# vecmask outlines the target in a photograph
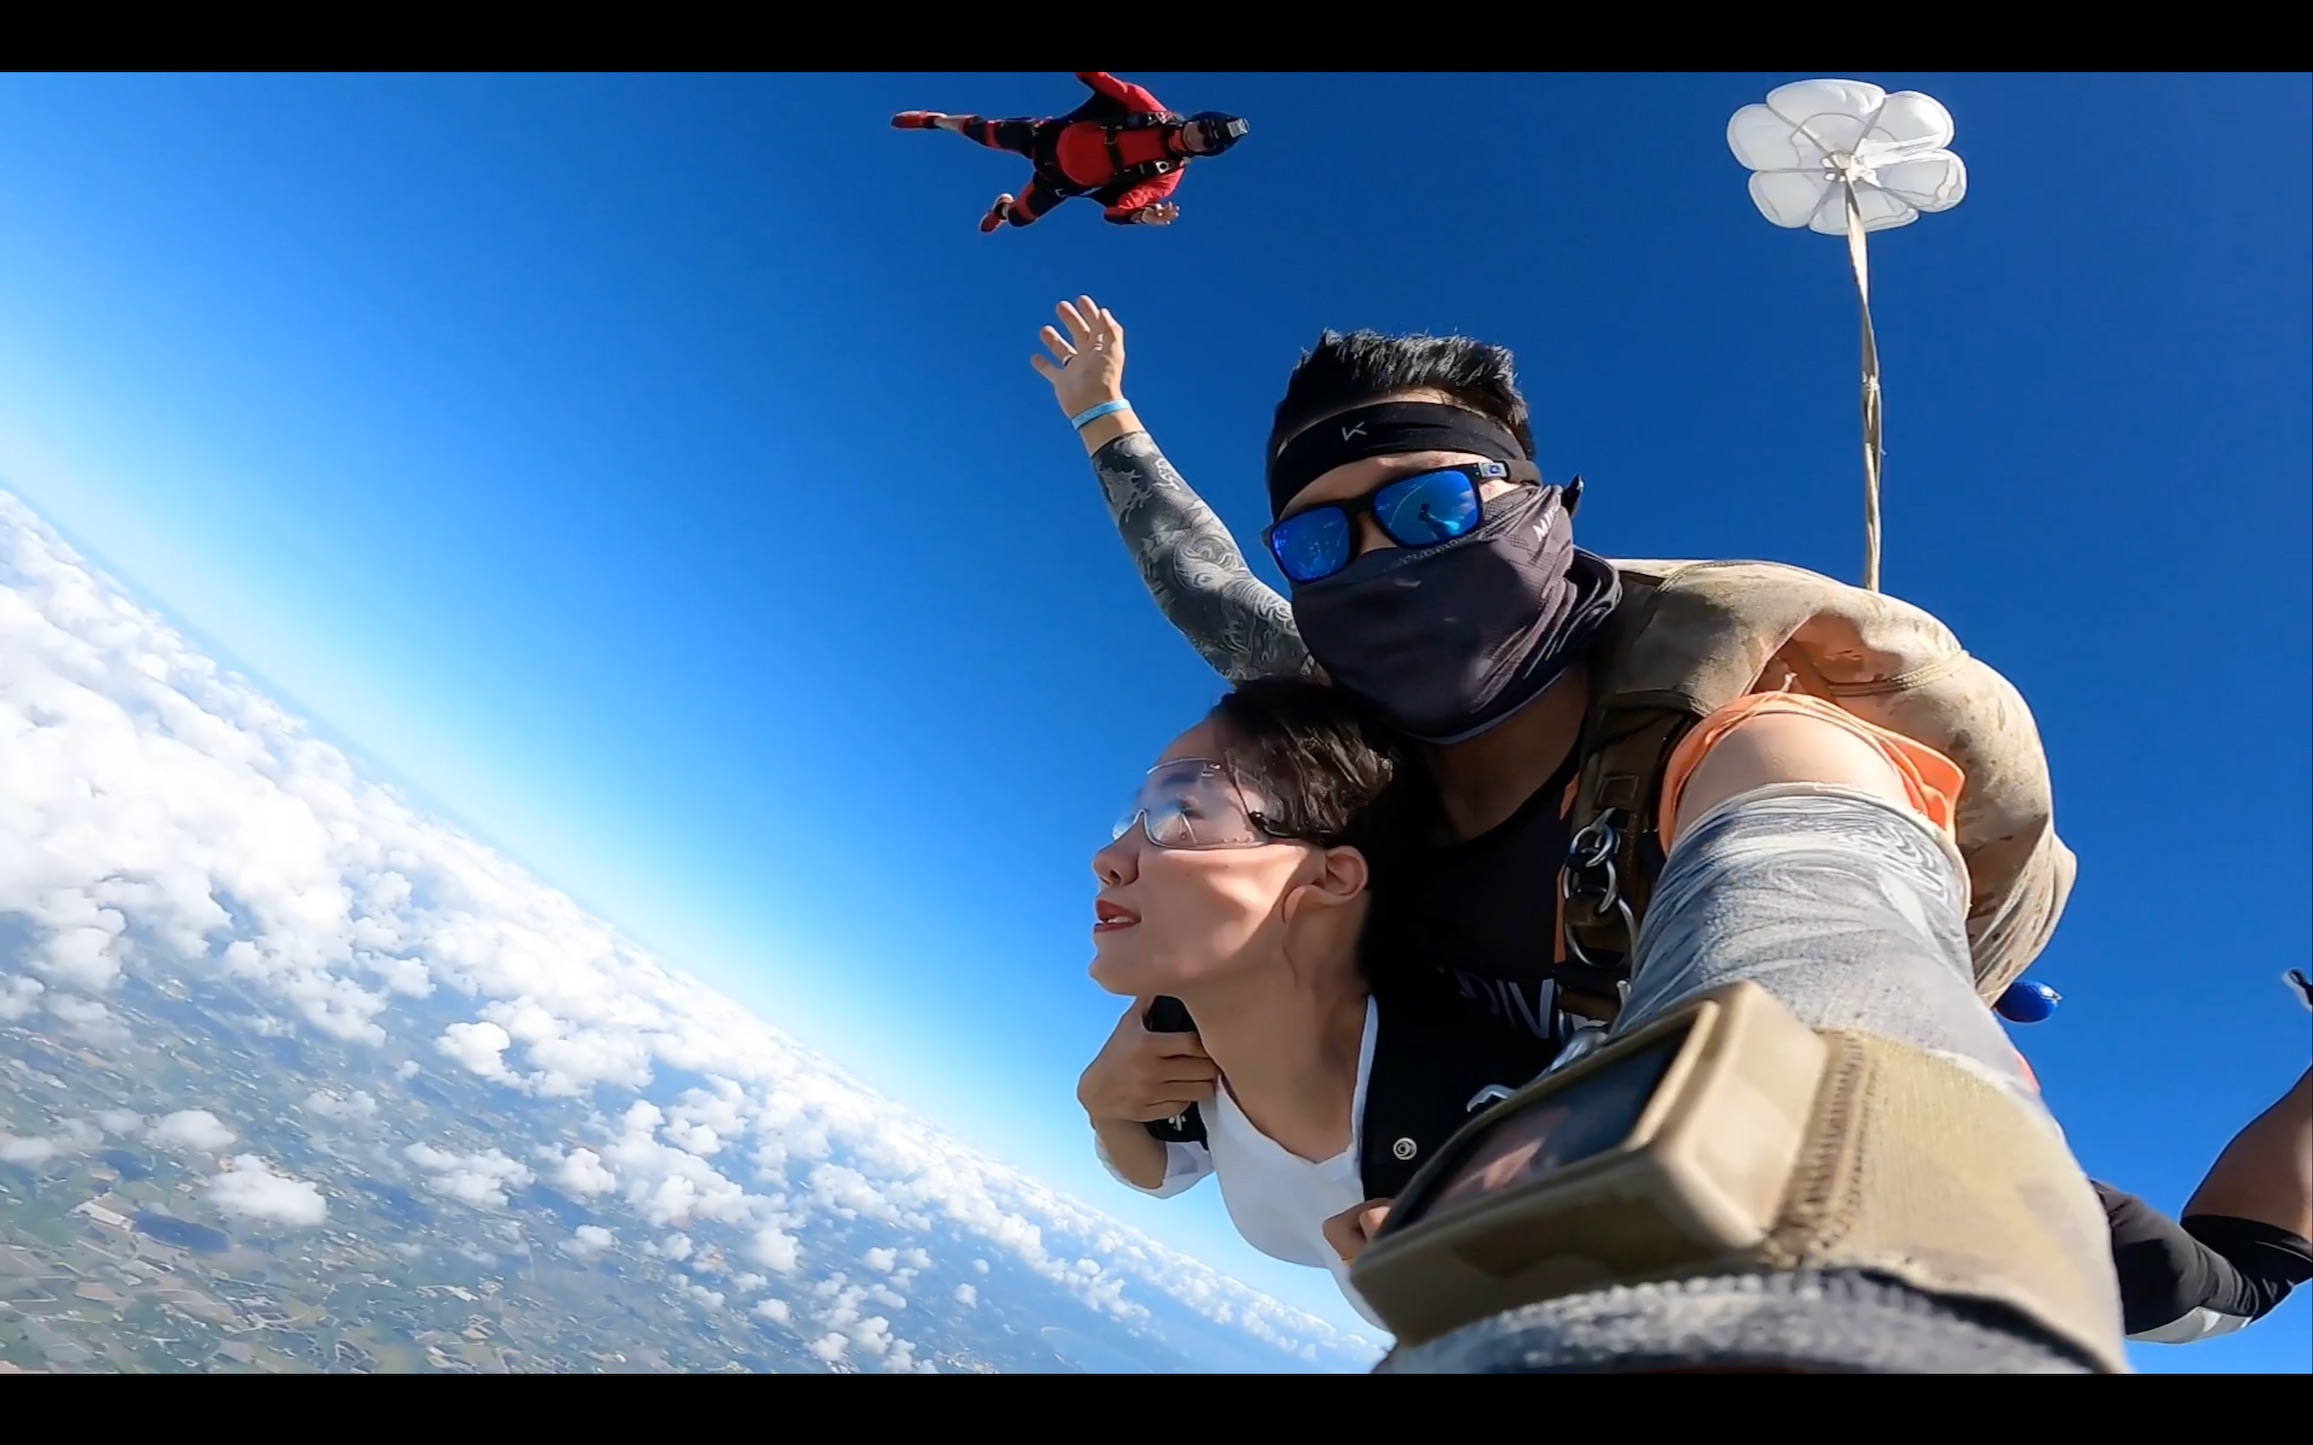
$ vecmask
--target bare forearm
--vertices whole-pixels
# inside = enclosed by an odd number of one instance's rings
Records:
[[[1163,1142],[1151,1135],[1143,1125],[1130,1120],[1094,1121],[1094,1130],[1101,1147],[1114,1167],[1138,1188],[1154,1190],[1162,1186],[1166,1178],[1168,1152]]]
[[[1255,578],[1227,527],[1170,465],[1147,432],[1135,423],[1121,423],[1113,436],[1087,436],[1086,442],[1114,520],[1160,610],[1217,672],[1234,683],[1262,676],[1305,676],[1313,671],[1312,661],[1297,632],[1287,600]],[[1116,419],[1103,416],[1086,431]]]
[[[2283,1098],[2244,1128],[2223,1151],[2181,1215],[2217,1214],[2264,1223],[2304,1238],[2313,1238],[2313,1071],[2306,1073]]]

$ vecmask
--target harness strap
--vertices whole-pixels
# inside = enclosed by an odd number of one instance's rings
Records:
[[[1127,181],[1137,183],[1167,175],[1179,167],[1180,161],[1169,157],[1127,165],[1122,154],[1119,139],[1121,133],[1180,123],[1180,117],[1169,113],[1137,113],[1106,124],[1102,127],[1104,143],[1111,163],[1113,178],[1110,184]]]
[[[1570,1010],[1611,1021],[1619,1006],[1620,986],[1628,981],[1638,928],[1664,862],[1654,822],[1659,790],[1668,756],[1700,716],[1683,707],[1606,707],[1594,713],[1578,780],[1569,855],[1558,881],[1564,906],[1565,958],[1552,963],[1561,994]]]

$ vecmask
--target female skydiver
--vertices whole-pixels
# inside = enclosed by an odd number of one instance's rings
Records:
[[[1304,681],[1249,680],[1165,749],[1094,865],[1099,881],[1091,975],[1104,989],[1136,999],[1078,1090],[1103,1161],[1123,1183],[1168,1198],[1213,1173],[1232,1219],[1249,1245],[1281,1261],[1329,1269],[1353,1306],[1381,1325],[1347,1281],[1347,1261],[1325,1242],[1324,1223],[1382,1188],[1372,1142],[1392,1124],[1366,1118],[1377,1040],[1386,1028],[1391,1057],[1435,1014],[1428,1000],[1399,989],[1385,1008],[1375,997],[1361,948],[1371,879],[1408,798],[1403,748],[1346,695]],[[1456,1109],[1477,1090],[1540,1073],[1549,1053],[1506,1032],[1424,1070],[1424,1085]],[[1144,1021],[1158,996],[1184,1003],[1201,1033],[1151,1034]],[[1202,1139],[1166,1143],[1143,1125],[1197,1109]]]

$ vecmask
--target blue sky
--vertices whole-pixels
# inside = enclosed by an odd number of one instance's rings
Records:
[[[1248,542],[1264,520],[1257,455],[1284,373],[1322,326],[1467,331],[1519,353],[1547,475],[1588,478],[1579,540],[1605,555],[1773,557],[1855,579],[1861,554],[1855,300],[1841,242],[1767,225],[1722,137],[1729,114],[1796,76],[1142,76],[1167,104],[1251,116],[1245,145],[1186,179],[1174,228],[1119,230],[1076,201],[1028,231],[979,236],[974,221],[1023,166],[951,136],[890,131],[895,109],[1056,114],[1083,92],[1052,75],[641,77],[12,77],[0,86],[0,481],[203,640],[406,787],[641,939],[966,1137],[1259,1285],[1354,1324],[1323,1275],[1265,1263],[1236,1243],[1216,1200],[1142,1202],[1095,1168],[1072,1086],[1121,1007],[1087,981],[1091,855],[1120,791],[1221,686],[1148,603],[1074,438],[1027,359],[1055,301],[1089,290],[1129,327],[1128,390],[1174,461]],[[1972,179],[1965,205],[1871,244],[1887,397],[1885,586],[1936,613],[2025,692],[2043,728],[2081,884],[2037,975],[2067,996],[2055,1021],[2018,1033],[2089,1170],[2174,1211],[2227,1138],[2304,1069],[2308,1023],[2276,981],[2307,958],[2309,150],[2307,77],[1900,74],[1856,76],[1944,101]],[[2143,1369],[2305,1370],[2313,1316],[2306,1297],[2234,1340],[2136,1354]]]

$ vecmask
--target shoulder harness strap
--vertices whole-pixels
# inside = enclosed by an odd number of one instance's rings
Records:
[[[1124,160],[1119,142],[1120,135],[1127,131],[1150,129],[1183,122],[1180,116],[1167,112],[1137,112],[1104,124],[1103,137],[1114,175],[1112,184],[1123,182],[1137,184],[1166,175],[1179,168],[1181,161],[1168,157],[1128,165]]]
[[[1680,586],[1710,562],[1671,566],[1657,575],[1624,570],[1625,601],[1592,654],[1590,707],[1585,721],[1568,857],[1560,875],[1565,957],[1552,965],[1561,998],[1568,1010],[1611,1022],[1626,992],[1638,928],[1666,858],[1655,828],[1664,773],[1670,755],[1689,730],[1710,713],[1756,688],[1784,660],[1786,683],[1828,697],[1828,690],[1787,644],[1800,618],[1780,619],[1767,608],[1735,610],[1712,588]]]

